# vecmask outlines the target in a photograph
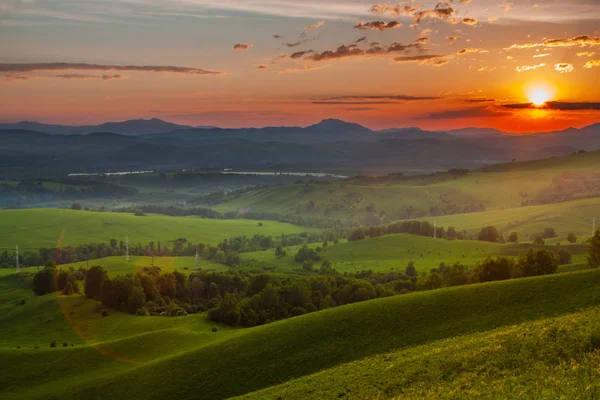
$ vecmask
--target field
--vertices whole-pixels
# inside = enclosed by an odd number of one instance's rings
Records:
[[[566,238],[569,232],[575,233],[580,238],[579,242],[589,239],[592,234],[592,219],[596,218],[600,222],[600,198],[579,200],[562,203],[524,207],[512,209],[437,217],[437,223],[443,227],[453,226],[458,230],[465,230],[474,234],[478,233],[483,226],[495,225],[507,239],[511,232],[517,232],[522,241],[531,241],[530,236],[541,233],[546,227],[553,227],[556,231],[559,237],[549,240],[549,243],[567,243]]]
[[[571,177],[566,187],[560,186],[564,194],[573,198],[597,197],[598,178],[594,173],[600,169],[600,151],[544,160],[497,165],[465,174],[439,174],[421,177],[394,177],[377,180],[361,179],[328,185],[288,185],[252,190],[245,195],[214,207],[221,212],[248,208],[253,211],[263,211],[321,216],[327,213],[338,218],[350,218],[361,220],[372,210],[385,213],[384,221],[427,216],[431,216],[433,211],[438,214],[458,213],[484,209],[490,211],[519,207],[544,195],[544,191],[555,184],[554,179],[566,173],[582,174],[594,182],[591,186],[579,187],[581,179]]]
[[[270,221],[262,221],[263,226],[259,228],[257,220],[217,220],[194,217],[172,217],[160,215],[150,215],[143,217],[137,217],[132,214],[51,209],[28,209],[26,210],[0,210],[0,247],[12,248],[18,244],[22,249],[27,248],[35,249],[103,242],[108,242],[112,237],[122,241],[128,233],[130,243],[140,243],[145,244],[151,241],[160,241],[164,243],[180,238],[187,238],[189,241],[216,244],[225,239],[235,236],[260,234],[271,236],[315,231],[314,229]]]
[[[320,254],[322,258],[330,261],[335,269],[341,272],[356,272],[367,269],[379,272],[386,272],[392,270],[403,271],[409,261],[413,261],[418,272],[428,272],[433,268],[437,268],[441,262],[451,265],[456,262],[472,267],[476,262],[481,261],[487,257],[508,256],[514,257],[525,253],[532,248],[548,248],[556,251],[557,246],[535,246],[531,244],[501,244],[467,240],[447,240],[404,234],[396,234],[327,246]],[[295,262],[293,258],[299,247],[289,247],[287,251],[287,255],[282,258],[275,257],[274,250],[241,254],[243,260],[252,260],[265,261],[286,269],[301,268],[301,264]],[[573,263],[570,267],[574,269],[580,269],[584,267],[586,250],[586,245],[561,245],[573,254]],[[319,267],[320,262],[316,262],[314,266]],[[314,244],[310,247],[316,247],[321,244]]]
[[[130,256],[130,262],[126,261],[124,256],[114,256],[105,258],[90,260],[89,264],[85,262],[80,262],[60,265],[59,267],[63,269],[75,268],[98,265],[103,267],[107,271],[110,276],[120,275],[124,275],[128,273],[136,273],[152,265],[160,267],[162,272],[170,272],[175,270],[187,274],[192,272],[195,266],[195,257],[155,257],[153,265],[152,257],[134,256]],[[230,268],[226,265],[214,263],[201,257],[198,262],[201,269],[208,269],[218,271],[226,271]]]
[[[448,397],[458,386],[490,391],[495,387],[477,384],[507,378],[505,390],[516,389],[530,381],[522,378],[511,384],[510,378],[529,370],[519,362],[533,359],[548,377],[560,375],[573,355],[583,371],[563,377],[570,385],[547,387],[548,393],[582,393],[589,384],[598,384],[597,367],[589,368],[582,347],[589,351],[591,328],[599,323],[597,311],[589,311],[563,316],[600,303],[600,271],[595,270],[437,290],[381,299],[322,311],[254,328],[236,330],[222,327],[215,333],[204,315],[181,317],[138,317],[111,311],[106,318],[94,312],[93,302],[79,296],[66,297],[53,295],[33,298],[27,282],[10,273],[0,276],[0,352],[3,361],[0,376],[0,398],[39,398],[186,398],[197,396],[208,399],[219,399],[268,389],[255,394],[254,398],[353,398],[411,396],[418,397],[427,391],[438,391]],[[529,386],[531,390],[543,390],[541,383]],[[50,348],[51,340],[57,340],[58,348]],[[321,388],[313,383],[329,380]],[[544,317],[552,320],[529,323]],[[437,385],[427,384],[429,375]],[[428,375],[419,375],[429,365]],[[26,299],[24,306],[16,303]],[[538,341],[531,335],[541,335]]]

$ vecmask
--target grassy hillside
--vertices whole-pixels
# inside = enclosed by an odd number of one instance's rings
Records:
[[[298,233],[315,230],[310,228],[300,227],[289,224],[267,221],[263,221],[263,226],[259,227],[257,221],[249,220],[217,220],[194,217],[173,217],[158,215],[150,215],[143,217],[137,217],[131,214],[104,212],[94,212],[52,209],[28,209],[24,210],[0,210],[0,247],[13,247],[17,244],[22,248],[34,248],[63,246],[83,244],[94,242],[108,242],[112,237],[122,241],[128,233],[130,242],[146,244],[150,241],[160,241],[164,243],[180,238],[186,238],[190,241],[215,244],[232,236],[261,234],[268,235],[275,235]]]
[[[396,234],[327,246],[320,254],[322,258],[330,261],[339,272],[355,272],[367,269],[379,272],[384,272],[392,270],[404,270],[409,261],[414,261],[417,271],[428,272],[433,268],[437,268],[442,261],[449,265],[458,262],[467,266],[471,266],[487,257],[508,256],[514,257],[525,253],[532,248],[547,248],[555,250],[558,246],[535,246],[531,244],[500,244],[478,241],[437,239],[426,237],[404,234]],[[273,250],[241,254],[242,259],[264,261],[274,264],[282,268],[302,268],[301,264],[293,260],[299,247],[289,247],[285,257],[277,258]],[[585,262],[586,245],[564,245],[560,247],[570,251],[573,255],[573,264],[582,267]],[[314,266],[319,267],[320,262],[316,262]],[[315,247],[320,244],[314,244],[310,247]]]
[[[538,234],[548,227],[554,227],[559,237],[548,241],[552,243],[560,242],[565,245],[568,233],[572,232],[580,236],[580,241],[587,239],[592,236],[592,220],[595,216],[600,221],[600,198],[579,200],[562,203],[534,206],[503,210],[445,216],[437,218],[437,223],[443,227],[453,226],[458,230],[466,230],[472,233],[478,233],[483,226],[494,225],[504,234],[505,238],[513,231],[517,232],[522,241],[529,241],[530,235]]]
[[[461,336],[371,357],[341,365],[247,395],[239,398],[248,399],[337,399],[341,398],[386,399],[419,399],[426,398],[445,399],[468,398],[598,398],[600,394],[600,373],[597,368],[600,358],[598,338],[599,333],[600,309],[594,308],[589,310],[558,317],[502,328],[487,332]]]
[[[600,272],[596,270],[460,287],[393,297],[326,310],[254,328],[238,330],[221,329],[216,333],[210,332],[202,314],[176,318],[158,317],[139,317],[112,312],[105,318],[93,312],[93,303],[78,296],[67,298],[53,295],[33,299],[25,281],[19,281],[14,274],[1,277],[0,352],[3,360],[0,378],[0,397],[39,398],[183,398],[198,397],[216,399],[246,394],[351,362],[430,343],[434,341],[572,312],[581,308],[600,304]],[[59,341],[59,347],[51,350],[49,343],[53,338]],[[453,360],[449,357],[444,368],[451,368]],[[15,305],[22,298],[27,300],[25,305]],[[69,347],[60,347],[61,341],[68,341]],[[322,398],[312,396],[296,398]]]
[[[386,213],[385,220],[392,220],[431,215],[432,209],[438,214],[468,212],[475,209],[497,210],[542,202],[552,202],[589,197],[597,197],[600,193],[600,176],[596,173],[600,168],[600,151],[562,157],[530,162],[518,162],[495,166],[465,174],[442,173],[430,176],[414,177],[391,176],[374,179],[363,178],[330,185],[289,185],[253,190],[242,196],[215,207],[218,211],[228,211],[248,208],[253,211],[264,211],[322,216],[328,213],[333,217],[359,219],[365,218],[368,209]],[[560,184],[554,180],[561,178]]]
[[[191,273],[195,266],[195,257],[155,257],[153,265],[151,257],[135,256],[131,256],[129,262],[125,260],[125,256],[115,256],[98,259],[90,260],[88,265],[86,262],[80,262],[60,265],[60,269],[68,269],[71,267],[75,268],[98,265],[103,267],[111,276],[122,275],[129,273],[136,273],[149,266],[154,265],[160,267],[162,272],[170,272],[176,270],[186,274]],[[223,264],[218,264],[200,257],[198,266],[202,269],[209,269],[219,271],[226,271],[230,268]]]

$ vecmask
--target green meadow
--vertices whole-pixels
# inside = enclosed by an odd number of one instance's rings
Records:
[[[473,394],[493,393],[494,386],[514,395],[530,381],[517,378],[522,371],[530,377],[542,370],[570,385],[563,387],[551,386],[546,393],[554,398],[559,394],[583,394],[588,386],[597,384],[597,353],[591,352],[598,343],[593,335],[599,319],[597,311],[578,311],[600,304],[600,271],[593,270],[467,286],[396,296],[334,308],[253,328],[232,329],[220,325],[215,333],[203,313],[181,317],[140,317],[112,311],[105,317],[95,311],[94,302],[81,296],[59,296],[52,294],[35,298],[31,292],[29,277],[6,274],[0,277],[0,352],[3,361],[0,377],[0,397],[27,399],[98,398],[126,399],[137,398],[191,398],[219,399],[255,393],[253,398],[423,398],[438,393],[449,398],[458,390],[471,390]],[[528,385],[527,393],[536,393],[544,388],[541,382]],[[576,374],[565,374],[565,365],[572,369],[571,358],[577,362]],[[49,346],[53,339],[59,344],[55,349]]]
[[[438,239],[406,234],[395,234],[349,242],[345,242],[335,245],[331,244],[321,250],[319,254],[322,259],[329,260],[334,268],[340,272],[356,272],[368,269],[378,272],[385,272],[393,270],[403,271],[410,261],[414,262],[418,272],[428,272],[433,268],[437,268],[441,262],[448,264],[460,263],[472,267],[478,262],[488,257],[506,256],[515,257],[525,253],[530,249],[546,248],[557,251],[558,246],[538,246],[530,244],[504,244],[467,240],[454,240]],[[241,254],[242,259],[264,261],[285,269],[302,268],[301,264],[294,261],[294,257],[298,250],[298,246],[287,248],[285,257],[277,258],[274,250],[270,250]],[[570,268],[577,269],[584,268],[587,246],[580,244],[578,245],[561,245],[561,248],[567,249],[574,256]],[[311,244],[314,249],[321,244]],[[315,268],[319,266],[321,262],[315,262]]]
[[[151,241],[160,241],[164,243],[180,238],[185,238],[194,243],[198,242],[216,244],[227,238],[235,236],[260,234],[271,236],[315,231],[315,229],[277,222],[261,221],[263,226],[258,226],[258,221],[250,220],[218,220],[195,217],[172,217],[161,215],[148,215],[144,217],[137,217],[132,214],[105,212],[96,212],[54,209],[27,209],[25,210],[0,210],[0,243],[2,247],[12,247],[18,244],[22,248],[49,248],[92,243],[107,242],[112,238],[123,241],[128,233],[130,243],[140,243],[145,244]]]
[[[451,209],[456,213],[467,207],[483,208],[488,211],[518,208],[544,194],[555,183],[555,179],[566,173],[582,174],[596,183],[597,178],[592,175],[600,169],[600,151],[541,160],[496,165],[464,174],[440,173],[432,176],[383,178],[379,180],[358,179],[329,185],[315,184],[286,185],[250,190],[246,194],[214,207],[220,211],[232,211],[244,208],[255,211],[322,216],[328,211],[332,217],[362,219],[367,213],[367,209],[385,212],[387,221],[405,218],[410,208],[410,217],[428,216],[433,207],[440,211]],[[598,194],[595,189],[575,185],[564,190],[571,198],[597,198]]]

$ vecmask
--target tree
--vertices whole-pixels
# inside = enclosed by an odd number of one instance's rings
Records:
[[[543,238],[547,239],[557,237],[557,234],[554,228],[545,228],[543,232],[542,233]]]
[[[510,279],[513,275],[514,261],[506,257],[499,257],[495,259],[488,258],[482,262],[476,264],[474,272],[474,278],[479,282],[486,282]]]
[[[569,264],[572,262],[572,256],[570,252],[564,249],[560,249],[557,253],[560,263],[560,265],[564,265]]]
[[[85,293],[86,297],[98,300],[100,299],[101,287],[102,283],[107,277],[107,273],[102,267],[98,266],[93,266],[86,275],[85,280]]]
[[[55,287],[54,274],[54,268],[47,267],[42,270],[37,272],[34,276],[33,281],[33,290],[36,295],[40,296],[55,292],[56,291]]]
[[[556,254],[551,251],[544,249],[535,250],[531,248],[527,253],[519,258],[518,265],[518,272],[521,277],[538,276],[556,273],[559,263],[559,259]]]
[[[589,268],[600,268],[600,229],[594,235],[591,240],[588,248],[588,252],[587,263]]]
[[[116,309],[116,298],[114,285],[111,279],[107,278],[102,281],[100,296],[100,300],[105,307]]]
[[[413,261],[409,261],[409,262],[405,269],[405,273],[408,277],[415,278],[419,275],[418,274],[415,265]]]
[[[577,237],[574,232],[570,232],[567,236],[567,241],[572,244],[576,243],[577,241]]]
[[[497,228],[494,226],[483,227],[482,229],[478,235],[478,240],[481,241],[491,242],[493,243],[497,242],[500,237],[500,235],[498,232]]]
[[[540,234],[539,234],[534,237],[533,243],[537,245],[544,245],[545,243],[543,236]]]
[[[516,232],[512,232],[509,236],[508,241],[512,243],[517,243],[519,242],[519,238],[517,233]]]
[[[286,252],[280,244],[276,249],[275,251],[275,255],[277,258],[281,258],[286,256]]]
[[[74,210],[80,210],[82,209],[82,205],[79,203],[74,203],[71,205],[71,209]]]

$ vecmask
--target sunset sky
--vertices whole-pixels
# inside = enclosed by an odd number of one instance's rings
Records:
[[[585,126],[600,121],[600,4],[598,0],[456,0],[444,4],[429,0],[399,3],[377,3],[361,0],[0,0],[0,122],[34,120],[47,123],[84,124],[153,117],[179,123],[228,127],[313,124],[324,118],[339,118],[377,128],[418,126],[427,129],[447,129],[473,126],[497,128],[512,132],[543,131]],[[537,98],[554,101],[540,107],[527,106]]]

